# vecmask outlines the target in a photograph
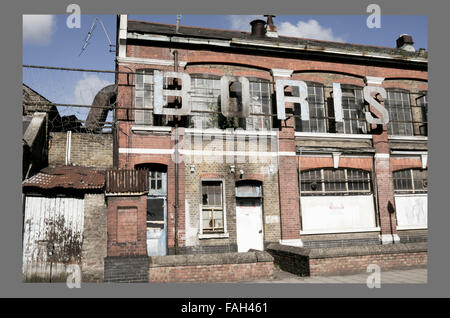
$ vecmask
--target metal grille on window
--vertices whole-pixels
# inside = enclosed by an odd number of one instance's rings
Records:
[[[224,232],[223,215],[222,183],[221,181],[202,181],[202,219],[203,233],[220,232]]]
[[[371,184],[369,172],[356,169],[315,169],[301,172],[301,191],[302,195],[344,195],[367,194],[371,193]]]
[[[154,92],[153,75],[153,70],[137,70],[135,76],[135,108],[137,108],[135,111],[135,123],[138,124],[152,125],[159,126],[167,124],[166,116],[158,115],[153,115]],[[167,78],[164,78],[164,85],[167,89]],[[149,108],[149,110],[144,110],[138,108]],[[167,101],[167,97],[164,97],[165,104]]]
[[[362,89],[353,87],[348,87],[342,86],[342,96],[343,124],[343,133],[348,134],[358,134],[365,133],[366,129],[365,116],[363,112],[364,104],[363,94]]]
[[[395,193],[400,194],[427,193],[428,182],[427,181],[427,170],[417,169],[407,169],[393,172],[393,177],[394,189]]]
[[[220,77],[192,75],[191,78],[191,94],[192,112],[199,111],[219,111],[219,101],[221,89],[220,84]],[[190,127],[202,129],[211,128],[218,128],[218,114],[206,113],[198,113],[190,117]]]
[[[410,98],[409,93],[405,91],[395,90],[386,90],[387,94],[387,98],[384,103],[385,106],[389,113],[389,122],[387,126],[389,134],[393,135],[412,136],[413,132],[412,116],[410,102]]]
[[[307,100],[309,105],[310,121],[304,121],[299,117],[295,117],[295,123],[296,131],[307,132],[326,132],[325,106],[324,97],[324,90],[323,85],[315,83],[307,83],[308,91],[308,95]],[[294,104],[294,115],[300,116],[301,114],[300,104]],[[293,89],[293,96],[299,96],[299,91],[297,87]]]

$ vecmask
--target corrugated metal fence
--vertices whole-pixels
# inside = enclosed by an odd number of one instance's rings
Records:
[[[77,264],[81,265],[81,256],[82,240],[84,221],[84,200],[79,198],[57,197],[41,197],[27,196],[25,200],[25,211],[23,245],[23,282],[40,282],[65,281],[66,275],[66,266],[70,264]]]

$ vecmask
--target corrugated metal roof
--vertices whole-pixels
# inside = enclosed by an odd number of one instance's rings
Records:
[[[176,32],[176,26],[174,25],[149,22],[128,20],[128,32],[145,33],[179,36],[183,36],[224,40],[240,39],[245,40],[263,40],[277,45],[285,44],[312,47],[319,47],[331,49],[339,49],[351,52],[357,51],[367,53],[377,53],[408,57],[420,57],[427,58],[423,56],[418,52],[409,52],[401,49],[395,48],[377,46],[365,45],[337,42],[300,38],[281,36],[274,38],[270,37],[256,38],[248,32],[237,31],[185,26],[180,26],[178,32]],[[395,43],[395,38],[392,42]]]
[[[48,167],[43,169],[38,173],[22,182],[22,187],[35,187],[45,189],[63,188],[70,189],[103,189],[105,182],[105,175],[104,171],[96,170],[90,168],[78,166],[62,166],[60,167]]]

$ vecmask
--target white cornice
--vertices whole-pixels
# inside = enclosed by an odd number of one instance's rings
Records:
[[[293,70],[283,69],[279,69],[273,68],[275,69],[271,69],[271,72],[274,77],[290,77],[293,72]]]
[[[366,76],[365,79],[366,84],[370,86],[371,85],[381,85],[385,78],[384,77],[380,77]]]
[[[174,61],[172,60],[151,59],[147,58],[126,57],[119,57],[121,56],[117,57],[117,62],[122,63],[143,64],[153,65],[164,66],[170,66],[174,65]],[[179,61],[178,66],[183,67],[187,64],[187,63],[183,61]]]

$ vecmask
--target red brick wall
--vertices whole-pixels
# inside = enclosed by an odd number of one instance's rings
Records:
[[[345,74],[345,78],[337,78],[332,81],[347,84],[364,85],[363,80],[365,76],[375,76],[390,79],[400,78],[426,81],[428,77],[427,71],[421,71],[379,66],[370,66],[355,64],[301,59],[294,57],[290,58],[252,54],[221,52],[198,49],[194,47],[187,49],[178,49],[179,60],[187,63],[183,71],[190,73],[209,73],[218,75],[253,76],[270,79],[270,69],[277,68],[294,70],[292,79],[299,79],[323,82],[324,74]],[[279,180],[282,239],[299,239],[300,235],[297,158],[293,156],[279,156]],[[131,168],[140,163],[162,163],[168,165],[168,248],[173,247],[175,243],[174,168],[170,155],[145,155],[119,154],[119,164],[121,168]],[[383,234],[395,233],[395,214],[389,214],[387,206],[390,201],[393,206],[392,168],[389,159],[377,158],[375,162],[377,174],[376,179],[378,186],[378,201],[380,205],[381,226]],[[133,148],[168,149],[174,147],[169,135],[161,136],[137,135],[130,131],[130,122],[120,122],[119,147]],[[122,120],[133,120],[133,111],[120,109],[122,107],[134,107],[134,75],[119,74],[118,101],[119,109],[117,119]],[[127,45],[127,56],[168,60],[172,60],[173,56],[170,48],[133,45]],[[294,123],[292,118],[285,122],[281,121],[282,126],[279,135],[279,150],[283,152],[295,152]],[[179,240],[180,247],[184,244],[185,211],[184,202],[185,191],[184,186],[184,165],[180,165],[179,210],[178,218]],[[373,161],[369,158],[343,158],[339,162],[340,167],[357,168],[367,170],[372,169]],[[332,158],[301,158],[301,170],[333,166]],[[387,154],[390,152],[385,127],[381,135],[373,135],[374,146],[377,153]],[[138,64],[119,65],[117,70],[127,72],[143,68],[150,68],[173,71],[173,66],[157,66]],[[308,71],[315,74],[301,74]]]
[[[302,171],[311,169],[328,168],[333,167],[333,158],[330,156],[329,158],[321,157],[299,157],[300,165],[300,170]],[[339,168],[349,168],[366,170],[367,171],[371,171],[373,162],[373,158],[354,158],[340,157],[339,162]]]
[[[108,232],[107,255],[112,256],[141,255],[147,255],[146,247],[146,196],[136,196],[130,197],[125,196],[121,197],[107,197],[108,209]]]
[[[178,230],[178,246],[185,246],[185,166],[183,162],[178,165],[178,183],[179,187],[178,214],[176,218],[175,211],[175,163],[171,154],[125,154],[119,154],[119,168],[130,169],[134,169],[136,165],[146,163],[150,164],[155,163],[167,165],[167,213],[168,217],[167,224],[168,248],[175,248],[175,219],[177,218]],[[119,144],[119,148],[134,148],[157,149],[165,149],[170,150],[175,148],[175,142],[170,135],[139,135],[132,132],[131,127],[132,123],[128,122],[120,122]],[[179,129],[180,143],[182,145],[183,133],[183,129]]]
[[[157,267],[150,267],[148,272],[149,278],[149,282],[167,283],[182,282],[221,282],[244,281],[250,281],[262,279],[266,280],[272,278],[273,274],[273,262],[257,262],[259,263],[235,264],[211,265],[183,266]]]
[[[138,214],[137,207],[118,207],[117,216],[117,243],[137,243],[137,228]]]
[[[414,168],[422,168],[422,163],[421,158],[397,158],[393,157],[390,161],[392,169],[392,171],[396,171],[405,169]]]
[[[280,203],[281,240],[299,239],[300,237],[299,195],[298,172],[297,167],[297,160],[295,156],[290,156],[280,155],[278,167]],[[285,121],[282,121],[282,128],[278,133],[279,151],[295,153],[294,119],[291,118]]]
[[[341,257],[317,259],[310,259],[310,276],[329,275],[346,274],[362,272],[366,272],[368,264],[375,264],[379,265],[382,271],[389,269],[396,269],[416,267],[422,267],[427,265],[427,252],[419,252],[417,253],[383,254],[379,255],[371,255],[357,256]]]
[[[187,61],[187,68],[190,64],[201,63],[218,63],[229,64],[231,60],[235,64],[239,64],[269,70],[273,68],[288,69],[296,71],[321,71],[343,73],[349,74],[361,77],[370,76],[390,78],[413,78],[427,80],[427,72],[423,71],[390,68],[388,67],[360,65],[356,64],[346,64],[335,62],[328,62],[294,58],[276,57],[263,55],[220,52],[215,52],[199,49],[177,49],[179,53],[179,61]],[[127,56],[169,60],[174,60],[169,48],[156,47],[127,45]],[[172,65],[168,69],[173,70]]]

